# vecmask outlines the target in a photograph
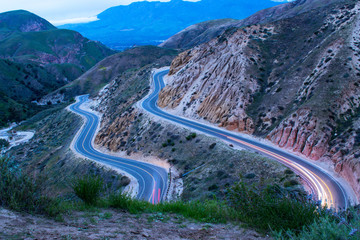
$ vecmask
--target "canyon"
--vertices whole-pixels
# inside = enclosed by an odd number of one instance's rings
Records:
[[[313,160],[324,161],[332,165],[335,171],[350,182],[353,189],[359,197],[360,190],[359,133],[359,79],[360,73],[359,62],[359,3],[355,1],[331,1],[326,5],[316,5],[318,1],[295,1],[307,10],[276,21],[237,28],[229,28],[217,38],[181,53],[172,63],[167,81],[167,85],[160,94],[158,105],[164,108],[190,118],[205,120],[227,129],[251,134],[265,138],[277,145],[295,152]]]

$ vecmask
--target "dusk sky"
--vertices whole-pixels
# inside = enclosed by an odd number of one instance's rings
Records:
[[[100,13],[110,7],[115,6],[122,5],[126,5],[137,1],[135,0],[52,0],[48,1],[40,0],[12,0],[10,1],[3,1],[0,5],[0,12],[22,9],[27,10],[36,14],[46,19],[55,25],[59,25],[67,23],[71,23],[86,22],[96,20],[96,15]],[[288,0],[273,0],[271,1],[283,2],[290,1]],[[159,1],[166,2],[170,0],[156,0]],[[187,0],[195,2],[199,0]],[[153,0],[147,0],[150,1],[155,1]]]
[[[115,6],[122,5],[126,5],[137,1],[135,0],[51,0],[47,1],[41,0],[12,0],[10,1],[3,1],[0,5],[0,12],[22,9],[27,10],[36,14],[46,19],[52,23],[56,25],[73,22],[85,22],[96,19],[96,15],[110,7]],[[167,2],[169,0],[159,0],[163,2]],[[196,0],[188,0],[191,1],[198,1]],[[150,1],[155,1],[153,0],[147,0]]]

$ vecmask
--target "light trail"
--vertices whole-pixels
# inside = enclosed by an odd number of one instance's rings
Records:
[[[288,153],[282,151],[257,141],[248,139],[221,129],[202,124],[193,120],[181,117],[175,116],[161,110],[157,105],[158,95],[160,91],[165,85],[163,82],[162,78],[167,74],[168,70],[159,72],[153,76],[154,91],[142,102],[142,107],[147,111],[166,120],[184,125],[185,126],[212,136],[216,137],[225,141],[233,143],[245,148],[253,150],[269,157],[287,166],[300,176],[303,181],[309,186],[311,194],[318,200],[320,200],[322,205],[325,206],[336,209],[341,208],[347,208],[348,204],[348,198],[342,186],[330,175],[318,167],[303,159]]]

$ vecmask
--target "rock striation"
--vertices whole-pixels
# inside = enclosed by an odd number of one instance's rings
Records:
[[[323,1],[319,0],[304,0],[267,10],[281,17],[267,21],[258,14],[248,18],[264,20],[261,24],[253,24],[238,28],[230,27],[223,34],[208,42],[197,46],[180,54],[172,63],[166,86],[160,94],[158,102],[159,106],[187,117],[205,120],[231,130],[249,133],[266,138],[281,147],[289,149],[314,160],[326,161],[332,164],[336,172],[349,181],[360,198],[360,91],[359,87],[360,81],[360,5],[358,1],[346,0]]]

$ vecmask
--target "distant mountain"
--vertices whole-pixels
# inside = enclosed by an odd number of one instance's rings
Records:
[[[105,57],[115,53],[100,43],[92,41],[84,37],[75,31],[58,29],[45,20],[27,11],[19,10],[0,14],[0,126],[9,121],[19,121],[33,114],[38,107],[32,106],[31,101],[35,100],[77,78]]]
[[[27,11],[21,10],[12,11],[3,13],[0,13],[0,33],[13,33],[14,31],[21,32],[33,32],[49,30],[56,29],[54,26],[44,19],[34,14]]]
[[[185,28],[196,23],[216,19],[229,18],[242,19],[262,9],[271,7],[279,4],[279,2],[274,2],[270,0],[259,0],[255,1],[241,0],[204,0],[197,2],[190,2],[179,0],[173,0],[169,2],[136,2],[126,6],[119,6],[111,8],[101,13],[97,16],[99,20],[94,22],[79,24],[74,24],[64,25],[60,27],[75,30],[89,38],[97,40],[114,49],[123,49],[135,45],[142,45],[151,44],[156,45]]]
[[[192,25],[174,35],[159,45],[160,47],[179,49],[187,49],[209,41],[227,31],[231,31],[231,28],[237,28],[257,24],[261,24],[273,22],[282,19],[290,18],[317,8],[323,8],[340,0],[296,0],[288,3],[275,6],[275,7],[264,9],[242,20],[226,19],[222,19],[203,22]]]

